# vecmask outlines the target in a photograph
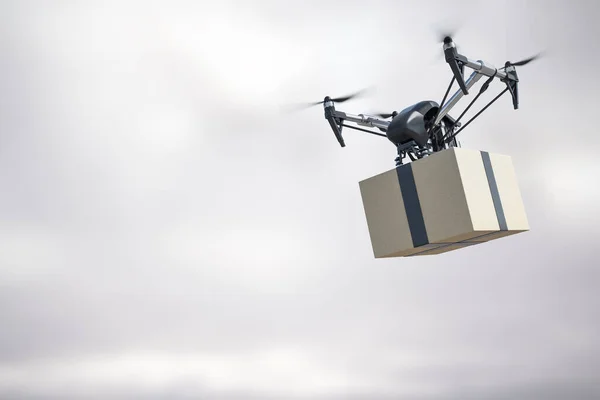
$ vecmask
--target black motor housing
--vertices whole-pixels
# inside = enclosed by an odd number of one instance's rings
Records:
[[[435,116],[439,108],[439,104],[433,101],[421,101],[403,110],[394,117],[389,126],[386,133],[388,139],[397,146],[413,140],[421,147],[425,147],[429,138],[427,130],[428,125]]]

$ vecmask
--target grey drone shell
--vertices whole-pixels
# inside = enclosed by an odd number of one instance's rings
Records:
[[[389,140],[396,145],[400,145],[413,140],[420,146],[426,146],[429,136],[427,132],[427,128],[426,123],[429,119],[433,118],[439,107],[438,103],[431,101],[421,101],[401,111],[391,122],[387,130],[386,134]]]

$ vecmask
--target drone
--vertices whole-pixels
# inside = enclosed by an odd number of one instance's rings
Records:
[[[421,101],[406,108],[399,112],[355,115],[336,110],[335,104],[344,102],[358,96],[360,92],[345,97],[333,98],[326,96],[323,101],[309,104],[313,106],[323,104],[325,117],[341,147],[345,147],[342,131],[344,127],[385,137],[397,147],[398,156],[395,160],[397,166],[402,165],[407,156],[414,161],[451,147],[459,147],[456,136],[507,91],[511,94],[514,110],[519,108],[518,76],[515,67],[526,65],[540,56],[535,56],[516,62],[507,61],[502,69],[480,60],[473,60],[459,53],[453,39],[447,34],[443,39],[443,49],[445,60],[449,65],[453,76],[440,104],[430,100]],[[463,125],[460,120],[482,94],[487,90],[495,78],[505,84],[505,89],[494,98],[475,115]],[[450,117],[449,112],[457,104],[482,77],[488,77],[471,102],[457,118]],[[456,81],[460,88],[448,99],[449,92]],[[467,79],[464,78],[465,66],[473,71]],[[379,129],[378,131],[361,128],[360,126]],[[351,126],[346,122],[355,123]]]

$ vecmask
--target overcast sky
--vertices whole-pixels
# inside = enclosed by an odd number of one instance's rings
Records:
[[[597,253],[600,218],[598,135],[599,6],[594,1],[295,1],[125,1],[16,1],[0,0],[0,397],[4,399],[138,398],[267,399],[588,399],[600,397],[600,307]],[[357,182],[394,167],[395,149],[384,139],[352,131],[345,134],[347,147],[340,149],[319,107],[294,113],[282,112],[288,105],[373,87],[371,95],[337,107],[350,113],[399,110],[422,99],[440,100],[451,77],[434,29],[459,25],[455,39],[464,55],[498,65],[546,50],[546,57],[519,69],[521,108],[515,112],[507,95],[459,136],[463,147],[512,155],[532,231],[435,257],[374,260]],[[488,100],[503,88],[497,81],[484,97]]]

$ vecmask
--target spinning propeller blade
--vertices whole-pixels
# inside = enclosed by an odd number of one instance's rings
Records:
[[[441,43],[451,42],[454,40],[452,39],[454,36],[454,32],[447,32],[440,34],[438,37],[438,41]]]
[[[436,37],[437,37],[439,42],[443,42],[448,37],[453,38],[461,28],[464,23],[460,23],[455,20],[450,21],[448,18],[444,21],[439,21],[431,25],[431,30],[435,32]]]
[[[503,66],[501,69],[505,69],[509,66],[523,66],[541,57],[541,54],[537,54],[537,55],[530,57],[526,59],[515,62],[506,61],[504,68]]]
[[[373,113],[373,115],[380,117],[384,119],[391,118],[391,117],[395,117],[398,113],[395,111],[391,113]]]
[[[336,103],[342,103],[347,101],[351,99],[359,97],[365,94],[368,90],[369,89],[364,89],[346,96],[334,98],[329,98],[328,100],[333,102]],[[325,100],[322,100],[322,101],[310,103],[305,106],[309,107],[314,106],[325,103]]]
[[[361,97],[366,93],[372,90],[372,86],[371,88],[366,88],[353,93],[342,97],[332,98],[328,96],[322,101],[307,103],[302,103],[298,104],[298,103],[286,106],[282,108],[288,112],[294,112],[302,110],[318,105],[323,104],[326,100],[335,103],[342,103],[355,98]]]
[[[437,42],[441,43],[445,43],[449,39],[453,42],[452,37],[453,39],[464,24],[456,21],[456,20],[451,21],[447,19],[444,21],[439,21],[436,23],[432,24],[430,28],[435,35]],[[443,54],[436,57],[438,60],[443,58]],[[458,45],[457,47],[456,47],[458,52]]]

